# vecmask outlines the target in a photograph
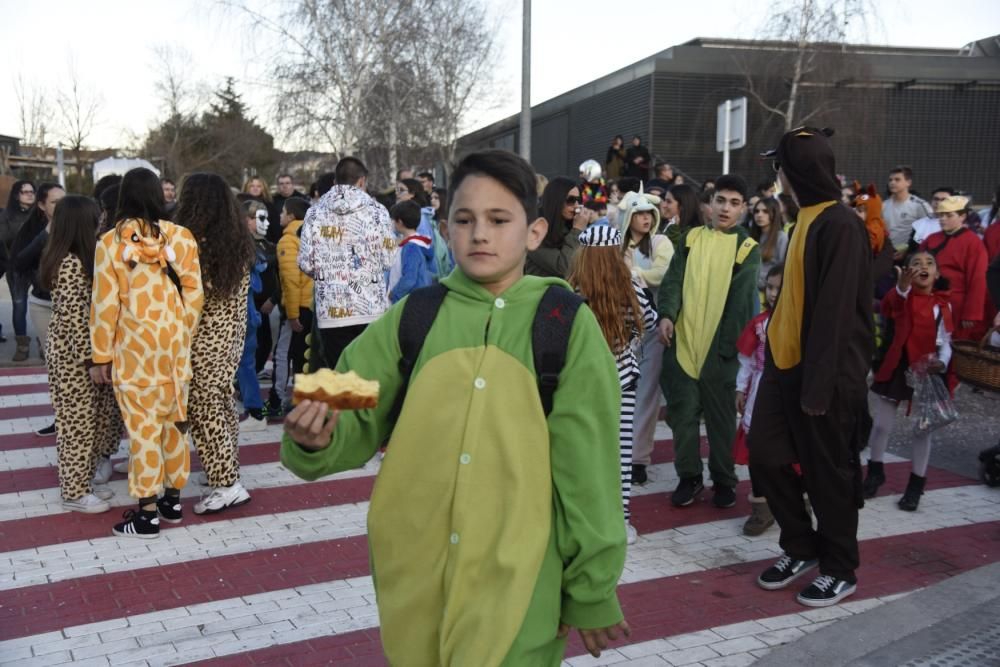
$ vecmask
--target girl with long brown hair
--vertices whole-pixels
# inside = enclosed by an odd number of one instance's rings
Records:
[[[772,267],[783,263],[788,245],[788,236],[781,226],[782,217],[780,204],[775,197],[761,198],[753,207],[751,211],[752,216],[751,237],[758,242],[761,252],[761,264],[757,282],[758,290],[763,294],[766,287],[767,276]]]
[[[638,535],[629,522],[630,515],[629,500],[631,491],[632,471],[633,417],[636,404],[636,392],[640,375],[639,359],[643,330],[653,330],[657,318],[651,296],[638,279],[633,277],[621,254],[622,237],[619,231],[609,225],[594,224],[580,234],[580,248],[574,257],[568,280],[575,290],[586,298],[616,359],[621,389],[620,450],[622,498],[628,544],[634,543]]]
[[[189,230],[197,242],[205,298],[200,322],[191,342],[192,379],[190,385],[188,418],[193,441],[205,472],[206,484],[212,491],[193,506],[194,514],[211,514],[249,502],[250,496],[240,482],[238,448],[239,424],[232,384],[244,347],[247,323],[247,299],[251,269],[255,261],[255,246],[249,230],[245,224],[240,206],[222,177],[209,173],[194,173],[185,178],[174,217],[176,224]]]
[[[104,468],[97,481],[106,482],[111,472],[108,457],[118,450],[123,424],[111,385],[92,383],[87,366],[92,358],[89,321],[99,209],[88,197],[70,195],[63,198],[55,208],[46,244],[40,260],[39,283],[51,293],[52,312],[44,355],[49,378],[49,386],[56,417],[56,444],[59,484],[65,510],[87,513],[100,513],[111,509],[107,500],[114,494],[106,487],[96,487],[92,484],[100,463]]]

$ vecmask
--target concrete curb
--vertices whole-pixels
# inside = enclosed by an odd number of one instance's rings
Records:
[[[889,603],[854,616],[840,620],[812,634],[775,649],[755,663],[759,667],[786,667],[790,665],[807,665],[867,667],[885,667],[915,661],[949,651],[948,643],[982,631],[995,631],[1000,603],[1000,563],[994,563],[954,577]],[[994,646],[995,654],[968,664],[989,665],[1000,664],[1000,646]],[[940,664],[960,664],[946,661]]]

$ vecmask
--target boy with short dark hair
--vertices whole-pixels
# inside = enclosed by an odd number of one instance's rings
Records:
[[[384,652],[390,664],[517,665],[559,665],[570,626],[578,628],[588,650],[595,655],[621,632],[628,634],[615,591],[625,560],[625,535],[618,474],[618,430],[620,391],[615,363],[592,311],[582,305],[571,320],[565,359],[546,417],[532,355],[533,324],[543,295],[553,285],[569,288],[561,279],[524,276],[526,253],[540,246],[548,223],[538,216],[534,172],[526,161],[510,152],[493,150],[464,157],[452,176],[449,235],[458,267],[440,282],[448,289],[415,362],[398,420],[391,416],[396,398],[407,386],[400,369],[400,320],[413,294],[376,321],[344,351],[336,368],[380,382],[379,404],[375,409],[329,413],[325,404],[304,400],[286,419],[281,458],[284,465],[305,480],[359,467],[392,435],[371,499],[368,532]],[[542,314],[554,322],[566,317],[557,309]]]
[[[726,174],[717,179],[711,202],[712,218],[706,226],[691,228],[680,237],[677,250],[659,290],[658,305],[661,338],[666,346],[660,382],[667,402],[667,422],[673,432],[676,455],[675,466],[680,481],[670,500],[675,507],[691,505],[703,489],[699,426],[703,415],[710,447],[708,466],[714,485],[713,505],[722,509],[735,506],[736,478],[732,450],[736,429],[735,383],[739,367],[736,344],[742,330],[754,314],[759,297],[756,289],[760,262],[760,249],[741,222],[746,212],[747,185],[741,177]]]
[[[434,266],[433,239],[417,233],[421,220],[421,209],[415,201],[409,200],[395,204],[390,211],[390,216],[393,220],[396,232],[401,236],[400,251],[396,255],[389,274],[389,297],[392,304],[397,302],[414,290],[431,284]]]

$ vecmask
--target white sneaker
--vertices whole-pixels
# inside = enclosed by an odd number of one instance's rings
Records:
[[[258,432],[266,430],[268,424],[266,418],[256,419],[248,414],[247,419],[241,422],[239,426],[240,432],[246,433],[249,432]]]
[[[115,473],[126,474],[127,476],[129,469],[129,460],[126,458],[125,460],[117,462],[112,465],[112,469]]]
[[[93,479],[93,484],[98,485],[106,484],[110,480],[113,470],[109,457],[102,457],[98,460]]]
[[[249,494],[239,481],[228,487],[215,487],[209,496],[196,503],[193,510],[196,515],[217,513],[229,508],[246,504],[251,498]]]
[[[114,491],[109,488],[105,486],[95,486],[93,494],[102,500],[108,500],[115,495]]]
[[[636,530],[626,519],[625,523],[626,537],[626,541],[628,545],[634,544],[637,540],[638,535]]]
[[[110,510],[110,504],[93,494],[88,494],[74,500],[64,500],[62,504],[63,508],[73,511],[90,514],[102,513]]]

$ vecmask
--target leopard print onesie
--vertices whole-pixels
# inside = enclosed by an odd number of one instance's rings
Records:
[[[165,487],[179,490],[185,486],[190,470],[189,448],[186,432],[188,386],[191,379],[190,345],[204,303],[197,244],[189,230],[164,220],[154,224],[138,220],[125,220],[101,237],[97,246],[90,325],[94,364],[112,363],[112,382],[130,437],[129,493],[143,500],[159,495]],[[178,285],[171,280],[168,265],[177,277]]]
[[[52,294],[52,316],[46,341],[45,360],[48,372],[50,393],[56,416],[56,441],[59,482],[63,500],[75,500],[93,492],[91,483],[98,458],[109,456],[117,451],[124,426],[112,388],[107,385],[97,385],[91,381],[86,365],[92,357],[88,319],[91,297],[91,280],[85,273],[81,260],[75,254],[68,254],[60,264]]]
[[[206,475],[208,486],[215,488],[232,485],[239,480],[238,438],[239,429],[238,415],[233,389],[233,381],[243,350],[247,324],[246,309],[246,297],[249,287],[248,271],[232,296],[215,296],[208,289],[199,325],[192,343],[192,377],[188,410],[194,444]]]

